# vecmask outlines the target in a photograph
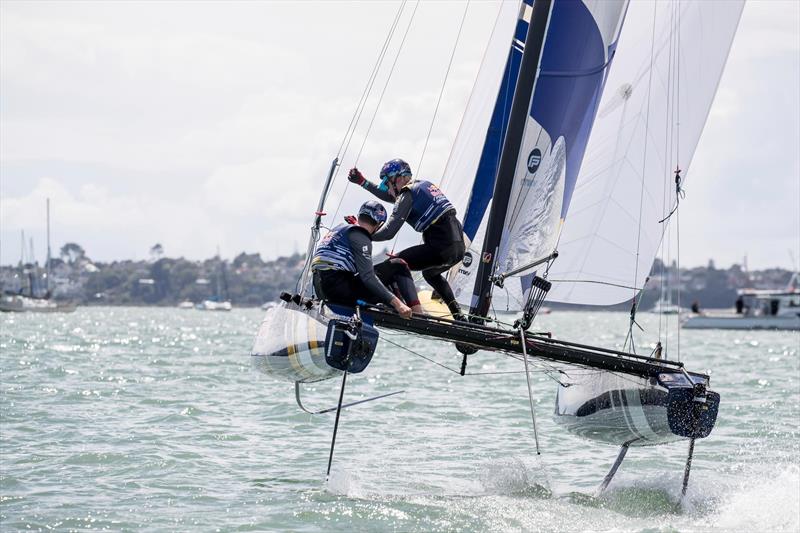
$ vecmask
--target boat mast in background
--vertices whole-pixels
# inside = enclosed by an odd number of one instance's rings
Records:
[[[46,226],[47,244],[46,269],[46,283],[45,288],[47,296],[49,297],[51,292],[51,251],[50,228],[50,199],[47,197],[46,204]]]

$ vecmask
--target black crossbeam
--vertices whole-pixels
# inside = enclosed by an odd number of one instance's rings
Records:
[[[376,326],[425,336],[447,341],[468,344],[484,350],[523,354],[521,339],[517,331],[482,325],[424,316],[405,319],[392,311],[374,306],[361,307],[362,317],[366,320],[371,320]],[[525,333],[526,349],[529,356],[556,362],[578,365],[644,377],[653,377],[665,372],[674,372],[683,368],[683,363],[640,356],[618,351],[559,340],[533,334]],[[708,377],[700,374],[694,374],[703,377]]]

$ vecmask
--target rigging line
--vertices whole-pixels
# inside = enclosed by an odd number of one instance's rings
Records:
[[[675,148],[676,168],[679,169],[680,160],[680,50],[681,28],[681,14],[680,5],[678,2],[677,9],[677,46],[675,63],[676,71],[676,115],[675,130],[676,144]],[[680,176],[679,171],[676,177],[676,244],[677,248],[676,253],[678,276],[677,298],[678,312],[678,323],[676,332],[677,338],[677,359],[680,360],[681,356],[681,344],[680,340],[681,332],[681,294],[680,271],[680,228],[679,201],[681,193],[680,186]]]
[[[454,373],[460,375],[460,371],[449,367],[417,352],[407,347],[395,342],[385,338],[382,339],[382,340],[397,347],[407,351],[410,353],[428,361],[429,362]]]
[[[672,174],[668,166],[672,158],[674,142],[674,125],[676,97],[674,89],[675,79],[675,67],[678,54],[675,37],[675,16],[677,3],[673,2],[670,14],[667,78],[663,86],[666,92],[665,127],[666,131],[664,142],[664,155],[665,177],[664,186],[665,190]],[[663,242],[665,233],[667,230],[667,256],[671,255],[671,238],[672,232],[666,225],[661,228]],[[669,332],[669,322],[666,316],[663,317],[665,331],[664,346],[666,354],[670,353],[667,339]],[[659,225],[669,220],[675,212],[677,205],[673,209],[659,220]],[[671,299],[672,285],[668,278],[666,285]],[[662,206],[667,205],[667,192],[663,193]],[[676,184],[679,183],[680,176],[676,173]],[[680,269],[676,273],[680,284]],[[662,215],[665,210],[670,207],[662,207]],[[661,317],[658,325],[661,327]]]
[[[393,345],[427,361],[456,374],[460,375],[460,371],[447,366],[419,353],[405,346],[382,337],[381,340]],[[539,373],[545,375],[560,385],[565,387],[569,386],[550,374],[557,372],[569,376],[565,372],[559,369],[551,367],[552,368],[543,368],[536,370],[528,370],[528,374]],[[469,372],[463,375],[468,376],[501,375],[512,374],[519,374],[526,371],[497,371],[495,372]],[[530,361],[531,364],[546,367],[543,363],[535,361]],[[504,354],[518,360],[518,358],[510,354]]]
[[[410,17],[393,62],[374,111],[358,153],[355,160],[356,165],[360,158],[370,133],[384,96],[387,89],[390,83],[405,42],[413,22],[415,15],[421,0],[417,0]]]
[[[456,139],[458,139],[462,129],[466,115],[475,93],[475,89],[481,68],[482,68],[486,60],[490,46],[489,46],[497,28],[503,6],[501,1],[499,4],[498,11],[493,24],[489,39],[485,47],[477,73],[474,79],[470,90],[470,94],[464,113],[462,114],[460,123],[456,135]],[[445,170],[448,167],[453,156],[452,146],[445,166]],[[444,188],[447,176],[445,174],[441,179],[438,185],[440,188]]]
[[[383,45],[375,65],[369,78],[364,91],[351,121],[352,129],[348,125],[348,130],[343,141],[343,152],[341,144],[339,151],[339,158],[343,161],[346,154],[353,139],[359,122],[366,107],[367,101],[378,75],[379,70],[383,63],[391,41],[395,32],[403,10],[408,0],[403,0],[399,7]],[[334,217],[335,218],[345,192],[349,186],[349,182],[347,182]],[[334,183],[342,167],[338,165],[333,179]],[[345,138],[347,142],[344,144]]]
[[[672,41],[673,33],[671,30],[669,35],[667,83],[664,85],[667,90],[665,110],[665,120],[666,130],[664,138],[664,152],[663,167],[664,179],[662,183],[662,217],[659,224],[670,217],[665,214],[667,210],[667,184],[671,175],[670,170],[669,162],[671,150],[671,145],[670,141],[671,137],[670,131],[672,115],[672,92],[668,89],[670,88],[673,59],[673,48]],[[664,313],[659,313],[659,327],[658,338],[661,339],[662,322],[664,322],[665,336],[668,334],[667,330],[667,323]],[[660,284],[661,288],[660,292],[662,302],[664,298],[664,264],[662,259],[662,275]],[[663,244],[666,227],[662,227],[662,258],[669,255],[669,247],[665,253]],[[667,290],[670,291],[670,285],[667,281]],[[667,246],[671,245],[668,238]]]
[[[358,103],[356,110],[353,115],[337,152],[341,159],[344,155],[342,148],[346,152],[354,133],[372,87],[377,77],[377,74],[382,63],[389,45],[397,26],[399,20],[407,0],[403,0],[398,9],[389,31],[370,75]],[[347,139],[347,146],[344,145]]]
[[[653,18],[653,26],[651,38],[651,44],[650,67],[648,77],[647,106],[647,110],[645,118],[645,138],[643,152],[641,179],[640,199],[638,223],[635,267],[633,284],[635,287],[638,277],[641,236],[643,203],[644,195],[647,158],[647,151],[648,143],[647,136],[649,132],[650,104],[652,85],[653,59],[655,44],[656,15],[657,3],[654,3]],[[633,326],[635,322],[636,301],[636,296],[638,291],[634,291],[634,306],[629,326],[629,330],[628,334],[631,338],[631,345],[633,348]]]
[[[402,50],[415,16],[420,0],[417,1],[411,15],[391,66],[386,80],[382,89],[360,147],[352,166],[356,166],[360,158],[376,118],[385,94],[394,73],[397,62],[401,54]],[[333,217],[335,219],[339,212],[349,183],[348,180]]]
[[[367,102],[368,98],[377,79],[377,75],[385,57],[401,16],[401,15],[408,0],[403,0],[400,5],[391,26],[366,85],[344,137],[337,153],[338,158],[342,163],[354,136]],[[338,215],[341,205],[349,185],[349,180],[345,185],[340,197],[332,220],[335,220]],[[331,182],[331,188],[336,181],[342,167],[340,163],[337,167]]]
[[[423,148],[423,150],[417,165],[417,172],[420,176],[422,165],[432,131],[438,112],[449,75],[453,61],[461,35],[468,10],[470,2],[470,0],[467,0],[459,26],[458,31],[450,57],[434,111],[432,119],[429,127]]]
[[[636,285],[632,286],[615,283],[596,280],[569,279],[568,279],[550,279],[551,282],[564,283],[588,283],[595,284],[604,285],[627,289],[631,289],[637,292],[643,289],[635,286]]]

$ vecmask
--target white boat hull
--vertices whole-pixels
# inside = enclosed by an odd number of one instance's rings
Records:
[[[325,343],[328,327],[328,319],[313,311],[304,312],[281,305],[268,310],[264,319],[258,330],[251,354],[254,365],[261,371],[273,377],[294,382],[308,383],[327,379],[340,375],[341,371],[328,365],[325,356]]]
[[[688,329],[729,329],[752,330],[777,330],[800,331],[800,316],[727,316],[697,315],[689,318],[683,323],[683,328]]]
[[[660,374],[659,378],[645,378],[592,370],[568,371],[571,380],[558,388],[554,418],[557,423],[572,433],[588,439],[616,445],[647,446],[667,443],[690,438],[703,438],[709,434],[715,422],[719,403],[719,394],[705,391],[706,379],[692,375],[694,383],[690,383],[683,373]],[[698,394],[695,384],[701,384],[703,394]]]
[[[231,302],[227,301],[218,302],[218,301],[207,300],[198,305],[197,309],[201,310],[210,311],[231,311],[232,307]]]

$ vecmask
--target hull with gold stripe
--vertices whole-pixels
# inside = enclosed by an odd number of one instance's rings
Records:
[[[273,377],[290,381],[308,383],[331,378],[340,375],[340,371],[329,366],[325,360],[325,341],[329,318],[321,315],[315,310],[301,310],[293,306],[285,304],[268,310],[266,315],[258,331],[251,354],[253,362],[258,369]]]

